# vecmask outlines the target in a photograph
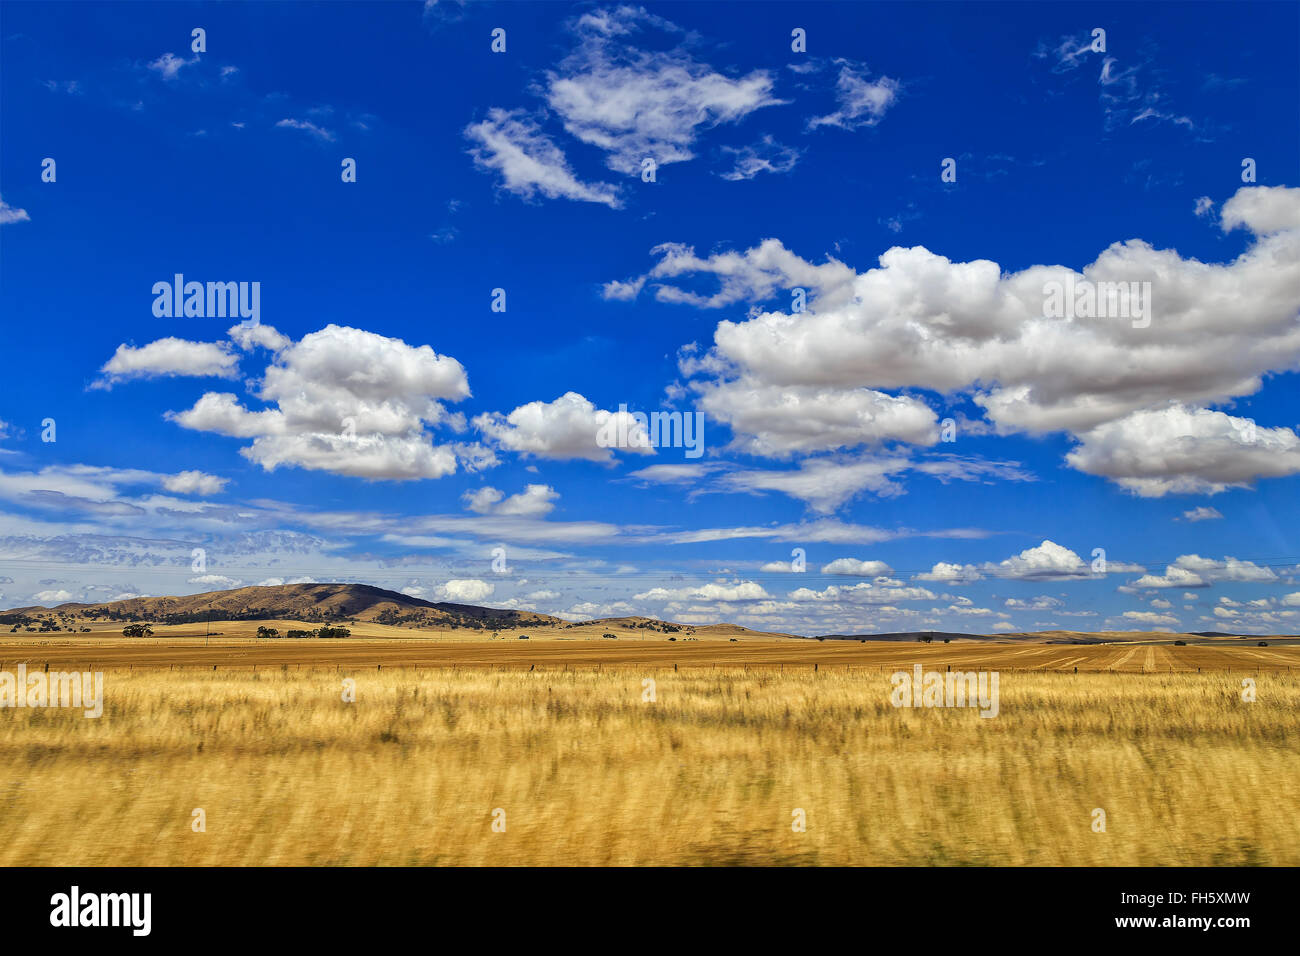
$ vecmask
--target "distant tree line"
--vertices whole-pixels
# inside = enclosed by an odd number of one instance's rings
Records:
[[[325,626],[314,630],[291,629],[287,631],[286,638],[294,639],[299,638],[344,638],[349,637],[351,633],[348,628],[337,626],[333,627]],[[276,639],[281,637],[278,629],[259,625],[255,636],[260,639]]]

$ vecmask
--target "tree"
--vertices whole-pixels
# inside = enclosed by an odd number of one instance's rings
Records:
[[[151,625],[143,623],[132,623],[123,628],[123,635],[127,637],[148,637],[153,635]]]

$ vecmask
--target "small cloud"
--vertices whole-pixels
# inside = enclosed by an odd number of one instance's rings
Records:
[[[195,470],[187,470],[174,475],[165,477],[162,482],[164,489],[177,494],[186,494],[209,495],[220,493],[229,480]]]
[[[0,225],[6,225],[21,222],[30,221],[30,217],[25,209],[13,207],[0,198]]]
[[[160,74],[164,80],[170,81],[176,77],[183,68],[199,63],[200,58],[197,54],[190,59],[177,58],[174,54],[168,52],[146,66],[151,70]]]
[[[336,138],[334,133],[309,121],[286,118],[275,123],[276,127],[298,130],[306,133],[324,142],[333,142]]]
[[[770,135],[765,135],[758,142],[741,148],[723,147],[721,151],[735,158],[733,165],[729,171],[719,174],[726,181],[738,181],[749,180],[764,172],[775,173],[785,173],[791,171],[797,164],[802,154],[800,150],[780,144]]]

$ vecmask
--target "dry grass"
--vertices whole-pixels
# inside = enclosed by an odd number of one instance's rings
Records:
[[[820,673],[624,669],[538,673],[410,668],[356,673],[357,703],[341,702],[341,676],[331,669],[245,672],[107,672],[105,717],[93,721],[67,710],[0,710],[0,865],[558,864],[1217,865],[1300,864],[1300,752],[1300,680],[1287,674],[1260,675],[1257,703],[1240,701],[1241,675],[1003,673],[1000,717],[982,720],[974,710],[894,710],[884,675],[823,669]],[[642,677],[656,679],[658,702],[642,703]],[[1106,809],[1108,833],[1090,831],[1094,807]],[[792,809],[807,811],[808,832],[791,832]],[[191,832],[191,810],[206,810],[207,832]],[[507,832],[491,832],[491,812],[506,810]]]

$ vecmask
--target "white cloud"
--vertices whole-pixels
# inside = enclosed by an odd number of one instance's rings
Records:
[[[551,402],[535,401],[516,408],[506,415],[487,413],[474,417],[473,424],[487,438],[505,449],[541,458],[556,459],[581,459],[605,463],[613,459],[613,447],[601,447],[597,440],[604,429],[618,429],[620,421],[630,439],[627,447],[620,449],[641,454],[653,454],[646,431],[628,412],[614,412],[598,409],[580,393],[568,392]]]
[[[933,445],[938,439],[937,416],[923,401],[907,396],[893,396],[871,389],[840,390],[814,386],[770,386],[745,378],[699,387],[698,407],[712,419],[727,423],[738,435],[734,445],[743,453],[760,456],[784,457],[792,454],[830,451],[892,441],[902,441],[920,445]]]
[[[61,589],[55,590],[43,590],[33,595],[33,600],[39,604],[44,606],[48,606],[70,602],[73,600],[73,595],[68,591]]]
[[[1145,611],[1125,611],[1122,616],[1126,619],[1152,625],[1157,625],[1169,627],[1177,626],[1179,622],[1177,616]]]
[[[1270,568],[1229,556],[1220,561],[1190,554],[1179,556],[1174,563],[1167,565],[1164,575],[1147,574],[1130,583],[1136,588],[1203,588],[1221,582],[1272,582],[1278,580],[1276,573]]]
[[[1064,601],[1050,596],[1038,596],[1027,600],[1011,598],[1006,600],[1003,606],[1015,610],[1052,610],[1064,607]]]
[[[487,514],[491,512],[494,506],[504,498],[504,493],[498,489],[490,486],[486,486],[482,488],[466,492],[462,497],[468,510],[481,514]]]
[[[194,342],[168,336],[138,348],[123,344],[119,346],[112,357],[101,369],[101,377],[94,386],[108,388],[113,384],[134,379],[178,376],[236,378],[238,373],[238,358],[225,343]]]
[[[228,482],[228,479],[208,474],[195,470],[187,470],[174,475],[163,477],[162,486],[167,490],[178,494],[201,495],[212,495],[220,493]]]
[[[888,564],[882,561],[857,559],[844,557],[833,560],[820,568],[822,574],[851,575],[861,577],[876,577],[889,574],[893,571]]]
[[[1198,522],[1206,520],[1215,520],[1222,519],[1224,516],[1216,508],[1205,506],[1200,506],[1183,512],[1181,516],[1181,520],[1189,522]]]
[[[915,575],[914,579],[953,584],[967,584],[986,576],[1024,580],[1069,580],[1093,577],[1103,572],[1093,572],[1092,566],[1073,551],[1045,538],[1038,546],[1029,548],[1000,562],[987,562],[977,565],[962,565],[940,562],[928,573]],[[1106,573],[1143,571],[1140,566],[1107,560]]]
[[[249,323],[245,322],[235,326],[228,330],[227,334],[243,351],[251,351],[253,347],[259,346],[274,352],[279,352],[291,344],[291,340],[271,326],[258,323]]]
[[[226,576],[210,573],[189,578],[187,583],[206,586],[215,590],[235,589],[242,586],[243,581]]]
[[[886,76],[872,81],[864,68],[846,61],[839,61],[840,69],[837,84],[838,109],[829,114],[812,118],[808,123],[809,130],[822,126],[832,126],[847,130],[876,125],[883,119],[886,111],[897,102],[900,86],[898,81]]]
[[[1277,186],[1242,187],[1223,205],[1221,213],[1221,226],[1226,231],[1243,228],[1258,236],[1265,236],[1296,229],[1300,221],[1300,189]]]
[[[1097,426],[1079,436],[1082,443],[1065,457],[1068,464],[1081,471],[1110,478],[1126,489],[1144,497],[1160,497],[1170,493],[1219,493],[1231,487],[1247,487],[1255,478],[1284,476],[1300,473],[1300,438],[1291,429],[1258,427],[1253,421],[1220,412],[1177,405],[1155,410],[1135,412],[1119,420]]]
[[[438,586],[437,591],[439,596],[447,601],[455,603],[471,603],[485,599],[493,594],[495,587],[492,583],[477,579],[451,579]]]
[[[627,174],[639,172],[643,158],[652,158],[659,167],[693,158],[693,146],[701,132],[721,124],[737,122],[758,109],[781,102],[771,96],[772,77],[760,69],[734,80],[697,60],[682,47],[669,50],[638,50],[627,39],[647,27],[677,33],[675,26],[638,8],[624,6],[611,10],[590,11],[575,22],[579,46],[547,75],[545,95],[548,106],[562,119],[567,133],[606,152],[609,168]]]
[[[1079,37],[1065,36],[1060,38],[1056,46],[1051,47],[1041,40],[1033,56],[1041,59],[1050,57],[1055,60],[1051,68],[1053,73],[1063,73],[1071,71],[1082,65],[1087,54],[1091,51],[1092,39],[1090,35],[1086,34]]]
[[[647,279],[643,276],[628,281],[612,280],[603,284],[602,289],[602,298],[611,301],[635,301]]]
[[[189,59],[179,58],[168,51],[155,60],[147,64],[147,68],[160,74],[164,80],[173,80],[183,68],[197,64],[200,58],[197,54]]]
[[[944,482],[950,480],[975,481],[989,476],[1007,480],[1032,480],[1013,463],[947,457],[918,462],[901,455],[880,454],[854,458],[824,457],[802,459],[795,469],[770,469],[737,470],[719,476],[710,486],[716,490],[754,492],[777,491],[803,501],[815,512],[830,513],[865,491],[885,498],[902,494],[904,488],[893,478],[909,471],[924,473]]]
[[[655,465],[629,472],[627,478],[658,484],[691,484],[703,479],[725,466],[718,462],[701,462],[699,463],[665,464]]]
[[[883,497],[901,493],[901,487],[891,480],[889,476],[906,468],[907,461],[895,458],[880,458],[849,462],[841,462],[829,459],[811,459],[803,461],[796,470],[741,470],[723,475],[718,481],[719,487],[734,491],[777,491],[805,501],[813,511],[828,514],[866,490]]]
[[[284,118],[275,123],[276,127],[291,129],[307,133],[312,137],[324,142],[333,142],[337,139],[335,133],[310,121],[290,118]]]
[[[465,136],[477,145],[470,151],[476,163],[482,169],[495,172],[501,176],[503,188],[528,200],[539,194],[547,198],[560,198],[604,204],[613,208],[621,208],[617,187],[607,183],[584,183],[575,176],[561,150],[541,129],[539,125],[520,110],[508,111],[493,107],[485,120],[466,126]]]
[[[524,492],[506,498],[503,492],[491,487],[487,487],[466,493],[463,497],[469,510],[482,514],[511,515],[529,517],[540,517],[552,511],[559,496],[550,486],[543,484],[528,484]]]
[[[272,406],[259,412],[245,408],[233,394],[208,392],[185,412],[168,412],[166,417],[186,428],[254,439],[241,453],[268,471],[287,465],[358,477],[397,480],[440,477],[456,470],[455,450],[432,444],[424,424],[463,427],[463,417],[449,414],[441,403],[470,396],[465,370],[456,359],[435,353],[428,345],[416,347],[396,339],[353,328],[330,325],[279,351],[263,376],[257,396]]]
[[[500,505],[495,508],[494,513],[501,515],[515,515],[529,517],[536,517],[551,513],[560,495],[552,488],[544,484],[528,484],[523,492],[506,498]]]
[[[13,207],[0,198],[0,225],[7,225],[21,222],[30,221],[30,217],[28,213],[25,209]]]
[[[1136,240],[1114,243],[1079,273],[1064,266],[1040,265],[1009,273],[992,261],[953,262],[922,247],[893,247],[879,257],[879,266],[859,274],[833,259],[821,267],[800,259],[773,238],[742,254],[725,252],[701,261],[687,246],[657,246],[664,259],[645,275],[660,300],[713,308],[741,301],[760,302],[797,285],[818,293],[804,312],[762,311],[745,320],[718,322],[712,350],[701,356],[686,354],[680,364],[710,415],[735,422],[737,445],[758,451],[779,449],[782,437],[758,417],[745,414],[757,400],[790,393],[812,409],[867,406],[867,396],[914,389],[965,395],[979,404],[999,434],[1069,432],[1081,440],[1070,461],[1106,473],[1142,494],[1237,484],[1258,475],[1291,474],[1294,433],[1287,429],[1258,429],[1262,453],[1234,446],[1222,428],[1230,417],[1205,407],[1258,392],[1266,375],[1300,364],[1300,326],[1294,321],[1300,294],[1300,189],[1243,187],[1224,205],[1224,226],[1246,226],[1254,235],[1244,253],[1226,264],[1207,264]],[[1120,318],[1056,318],[1045,315],[1047,283],[1150,282],[1149,325]],[[1178,442],[1163,472],[1155,456],[1126,456],[1127,438],[1182,416],[1196,441]],[[843,442],[844,418],[813,414],[796,452]],[[717,274],[723,286],[712,296],[667,283],[693,273]],[[897,440],[916,441],[925,431],[881,428]]]
[[[721,151],[734,159],[732,169],[719,174],[725,181],[742,181],[752,179],[764,172],[778,174],[793,170],[802,155],[800,150],[780,144],[770,135],[766,135],[752,145],[738,148],[724,146]]]
[[[761,302],[781,293],[788,296],[793,288],[804,288],[810,300],[826,306],[847,301],[852,297],[853,269],[828,255],[826,263],[816,264],[808,262],[786,249],[779,240],[768,239],[742,253],[733,251],[715,253],[705,258],[697,256],[693,247],[680,243],[661,243],[649,251],[660,260],[643,276],[631,281],[638,290],[649,280],[665,280],[656,283],[656,297],[663,302],[685,304],[701,308],[721,308],[741,302]],[[714,276],[719,280],[719,291],[710,295],[699,295],[665,281],[702,274]],[[615,283],[621,294],[611,295],[606,285],[606,298],[629,298],[624,289],[627,283]]]
[[[970,584],[983,578],[975,566],[943,562],[939,562],[933,565],[931,571],[918,574],[913,577],[918,580],[956,585]]]
[[[751,581],[739,581],[729,584],[719,584],[715,583],[671,589],[659,587],[634,595],[634,600],[662,601],[683,601],[698,600],[727,602],[748,601],[768,598],[771,596],[758,584]]]
[[[896,602],[926,600],[934,600],[937,596],[929,589],[917,587],[880,587],[867,582],[861,582],[850,586],[830,585],[820,591],[807,588],[799,588],[789,593],[790,600],[799,602],[806,601],[874,605],[887,605]]]

